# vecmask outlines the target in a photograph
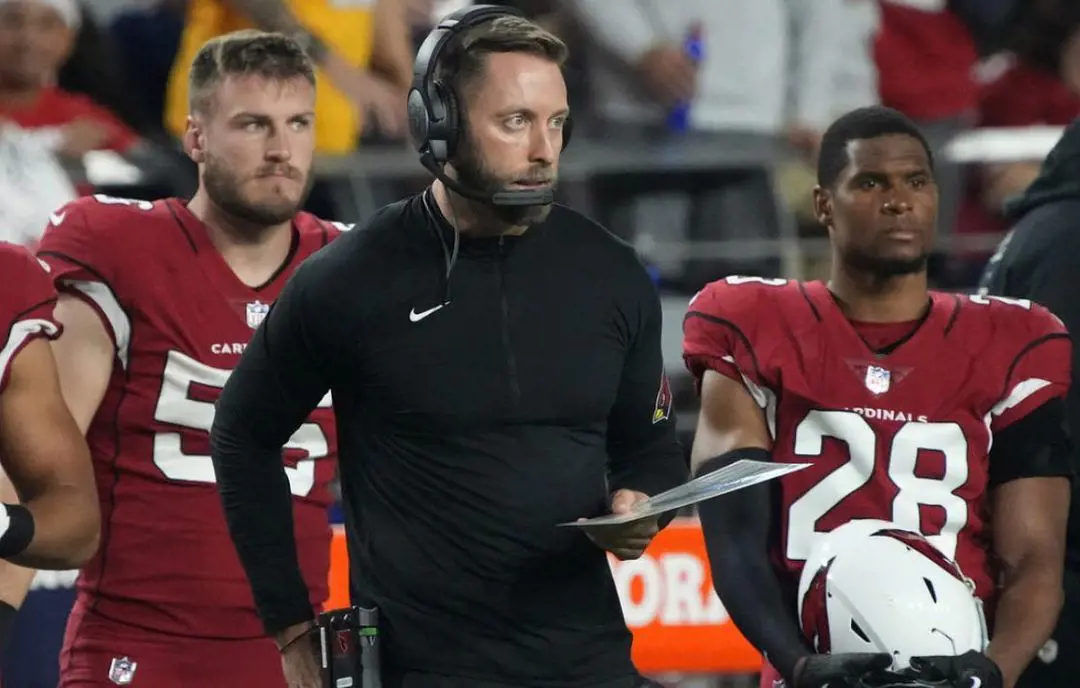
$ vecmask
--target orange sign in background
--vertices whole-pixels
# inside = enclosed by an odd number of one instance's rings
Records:
[[[624,616],[634,635],[633,658],[639,670],[646,673],[672,672],[705,673],[751,673],[760,670],[761,657],[735,628],[713,590],[701,531],[696,519],[680,519],[675,521],[658,535],[644,555],[636,561],[620,562],[611,557],[612,573],[622,601]],[[331,551],[330,590],[328,609],[348,606],[348,562],[343,531],[338,526],[335,530]]]

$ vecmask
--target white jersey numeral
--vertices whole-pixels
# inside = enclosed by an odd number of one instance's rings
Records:
[[[788,283],[788,279],[778,278],[766,278],[755,276],[745,276],[733,275],[724,279],[728,284],[735,285],[753,283],[768,286],[783,286]]]
[[[193,398],[193,388],[213,388],[215,397],[229,377],[230,371],[211,367],[173,349],[168,353],[161,391],[154,414],[154,420],[188,430],[206,434],[207,440],[214,418],[214,403]],[[178,431],[155,433],[153,448],[153,462],[169,480],[214,483],[216,479],[211,457],[207,455],[183,453],[182,444],[182,433]],[[315,484],[315,461],[329,455],[329,444],[325,433],[317,423],[309,422],[300,426],[284,447],[303,451],[308,455],[293,467],[285,466],[292,495],[307,496]]]
[[[143,211],[148,211],[153,210],[154,206],[152,202],[143,200],[118,197],[102,194],[94,194],[93,199],[99,203],[110,205],[122,205],[136,208]]]
[[[1032,303],[1029,299],[1002,297],[982,293],[969,296],[969,302],[981,305],[989,305],[995,301],[1008,305],[1025,309],[1030,311],[1032,307]]]
[[[794,449],[795,456],[808,458],[821,455],[826,437],[846,444],[849,460],[826,476],[792,504],[788,510],[786,556],[791,561],[806,561],[819,535],[815,525],[830,511],[871,481],[878,461],[884,461],[887,475],[898,491],[889,508],[892,514],[883,517],[903,529],[920,533],[920,506],[936,506],[944,510],[946,517],[940,533],[926,537],[949,558],[955,558],[958,535],[968,521],[968,504],[954,492],[968,481],[968,443],[959,425],[949,422],[908,422],[896,432],[886,455],[879,458],[877,450],[878,437],[868,420],[851,411],[824,411],[814,410],[796,427]],[[939,453],[944,459],[943,476],[936,478],[918,477],[915,472],[919,451]]]

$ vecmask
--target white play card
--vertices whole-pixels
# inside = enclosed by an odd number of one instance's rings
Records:
[[[804,463],[774,463],[743,459],[669,490],[653,496],[629,513],[618,515],[607,515],[579,521],[558,524],[565,527],[586,527],[624,524],[648,518],[768,481],[803,469],[812,464]]]

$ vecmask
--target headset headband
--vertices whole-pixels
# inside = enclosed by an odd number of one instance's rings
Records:
[[[420,92],[429,117],[437,121],[446,114],[432,112],[433,85],[440,58],[448,43],[456,36],[470,28],[500,16],[525,16],[514,8],[491,5],[476,5],[456,11],[445,17],[438,24],[428,35],[418,50],[414,63],[412,88]]]

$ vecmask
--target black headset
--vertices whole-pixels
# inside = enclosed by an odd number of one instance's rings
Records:
[[[440,59],[450,41],[470,28],[502,16],[524,17],[522,13],[513,8],[490,5],[475,5],[455,12],[442,19],[428,35],[419,49],[414,64],[412,85],[408,95],[407,108],[411,135],[423,166],[446,183],[441,167],[454,158],[461,135],[461,119],[457,96],[449,85],[436,77]],[[494,197],[480,196],[454,183],[451,188],[462,195],[503,205],[534,205],[538,194],[551,193],[524,190],[501,192]],[[564,150],[570,139],[573,122],[568,118],[564,125],[562,144]]]

